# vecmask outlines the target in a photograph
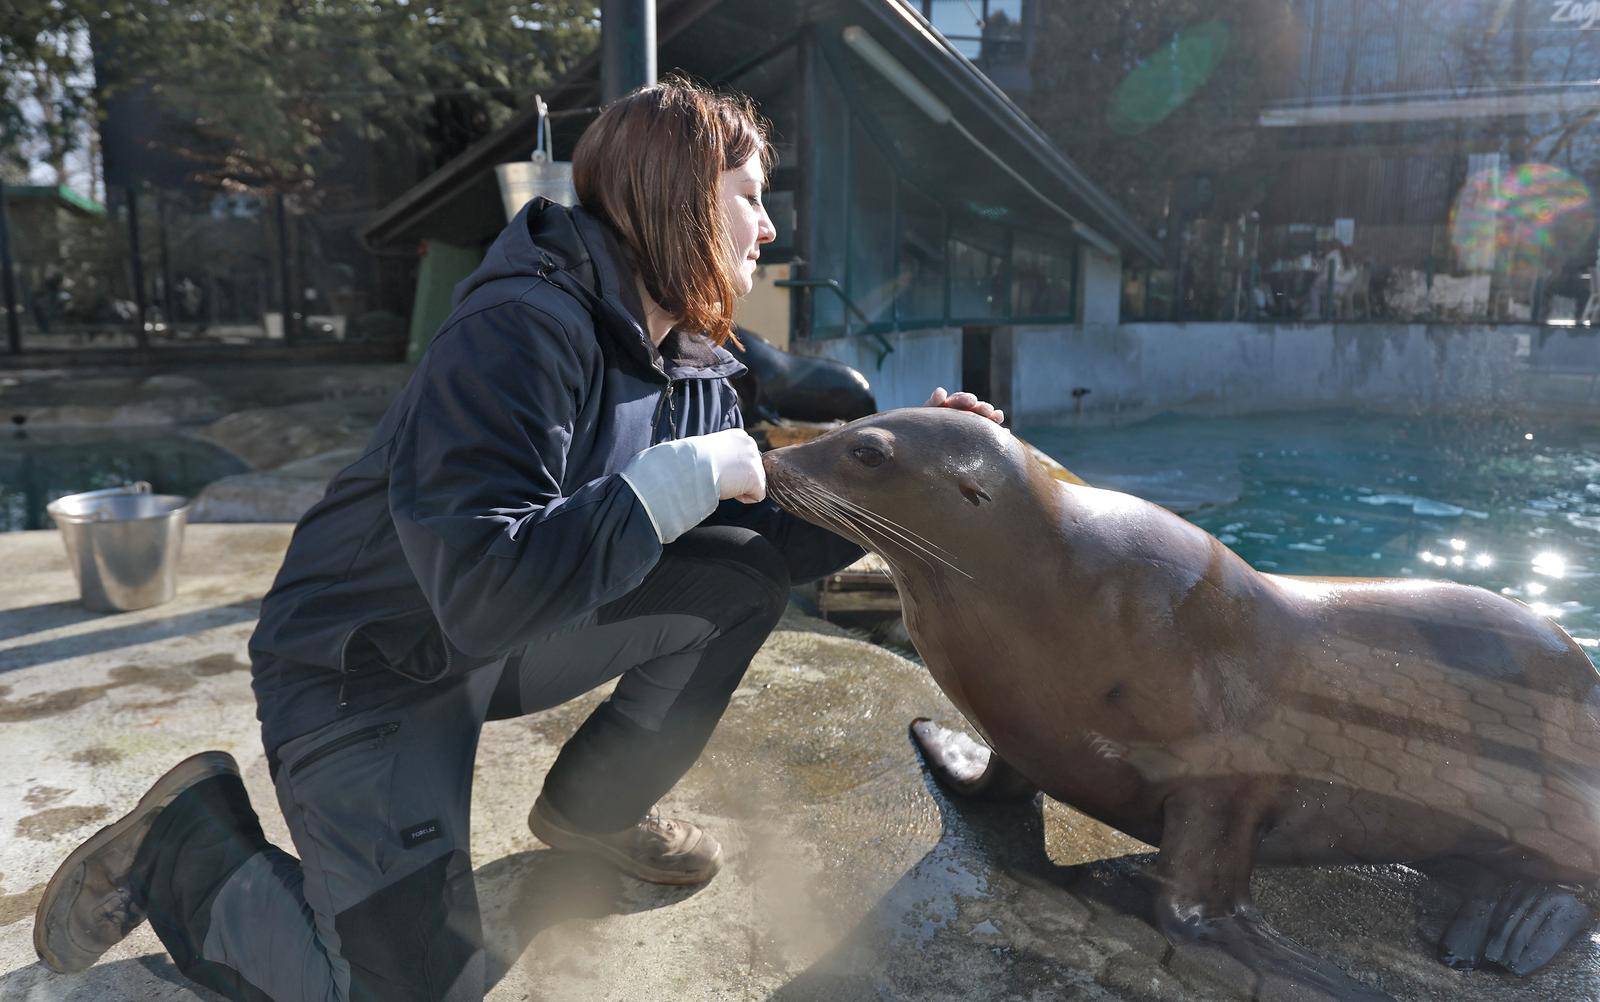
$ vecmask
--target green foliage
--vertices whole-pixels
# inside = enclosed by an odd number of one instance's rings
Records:
[[[0,175],[13,182],[25,182],[30,159],[40,159],[59,166],[94,111],[90,90],[92,76],[86,39],[66,27],[64,12],[55,0],[7,0],[8,12],[0,20]]]
[[[1288,5],[1276,0],[1109,0],[1097,4],[1044,4],[1031,73],[1034,91],[1025,109],[1065,151],[1146,225],[1154,227],[1166,214],[1172,181],[1200,173],[1211,179],[1218,214],[1227,215],[1252,205],[1262,189],[1260,137],[1256,124],[1263,102],[1283,95],[1296,51]]]
[[[9,97],[36,84],[34,67],[45,66],[56,80],[79,82],[57,90],[58,132],[92,108],[89,44],[100,54],[100,94],[141,93],[151,96],[182,127],[161,138],[167,152],[193,165],[193,178],[223,189],[310,194],[337,157],[338,147],[352,140],[386,141],[424,156],[441,117],[468,117],[480,128],[492,127],[569,69],[596,42],[598,13],[594,4],[496,0],[444,4],[390,0],[6,0],[20,15],[0,21],[0,86]],[[31,122],[13,99],[0,122],[7,149],[42,138],[38,113]]]

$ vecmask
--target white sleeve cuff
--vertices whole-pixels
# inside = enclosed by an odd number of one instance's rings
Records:
[[[718,504],[715,463],[706,451],[695,447],[691,438],[653,445],[634,457],[620,473],[643,505],[662,543],[669,543],[708,517]]]

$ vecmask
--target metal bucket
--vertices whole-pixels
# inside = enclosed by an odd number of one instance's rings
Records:
[[[541,95],[535,95],[535,105],[538,115],[536,123],[536,145],[529,160],[499,164],[494,167],[508,224],[529,201],[540,196],[567,207],[575,207],[578,203],[572,176],[572,163],[554,160],[549,110]]]
[[[499,164],[495,168],[507,221],[513,219],[523,206],[538,195],[571,208],[578,202],[572,178],[572,164],[567,162],[531,160]]]
[[[120,487],[68,495],[51,502],[46,509],[58,526],[86,608],[102,612],[129,611],[155,606],[173,598],[176,591],[176,574],[191,500],[182,496],[152,494],[150,484],[142,482]]]

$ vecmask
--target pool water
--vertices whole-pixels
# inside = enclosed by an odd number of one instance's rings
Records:
[[[155,492],[195,496],[204,485],[222,477],[247,471],[247,465],[225,450],[208,442],[172,433],[116,433],[97,431],[32,431],[0,438],[0,532],[55,527],[44,509],[48,502],[63,495],[144,480],[150,482]]]
[[[1232,418],[1164,417],[1125,428],[1081,430],[1058,426],[1022,428],[1018,432],[1092,484],[1113,486],[1162,501],[1163,495],[1185,500],[1186,517],[1217,536],[1258,569],[1287,574],[1445,578],[1492,589],[1527,603],[1557,621],[1600,662],[1600,426],[1503,415],[1421,416],[1323,412]]]

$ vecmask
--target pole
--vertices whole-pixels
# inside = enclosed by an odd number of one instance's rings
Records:
[[[602,53],[601,74],[603,103],[609,103],[639,87],[652,85],[657,81],[655,0],[601,0]]]
[[[168,338],[176,335],[176,313],[174,307],[167,228],[165,193],[159,188],[156,193],[157,207],[158,247],[162,286],[162,305]]]
[[[6,193],[4,180],[0,178],[0,270],[3,274],[4,299],[7,317],[7,335],[9,352],[14,355],[22,353],[21,336],[13,264],[11,254],[8,214],[6,206]]]
[[[280,293],[282,316],[284,344],[294,344],[298,339],[297,317],[295,313],[289,262],[287,214],[285,196],[281,192],[276,195],[276,222],[280,277]]]
[[[147,312],[138,219],[137,187],[131,184],[126,186],[133,289],[136,307],[136,319],[135,338],[138,348],[142,351],[148,349]]]

